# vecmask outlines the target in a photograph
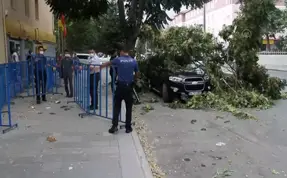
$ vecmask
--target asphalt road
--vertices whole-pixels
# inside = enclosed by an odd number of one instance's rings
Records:
[[[287,80],[287,71],[282,71],[272,70],[268,70],[268,74],[269,72],[270,76],[279,77],[280,79],[284,79]],[[284,92],[287,92],[287,88],[286,89],[285,87]]]
[[[287,71],[280,71],[272,70],[268,70],[268,73],[272,76],[278,77],[282,79],[286,79],[287,81]]]

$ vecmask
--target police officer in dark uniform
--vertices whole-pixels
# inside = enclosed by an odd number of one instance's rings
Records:
[[[65,50],[65,55],[61,62],[62,73],[64,80],[64,84],[66,93],[66,97],[71,98],[73,97],[73,60],[71,56],[69,51],[67,50]]]
[[[114,98],[114,110],[113,117],[112,126],[109,130],[109,133],[116,133],[118,130],[119,115],[121,110],[121,106],[122,100],[124,100],[126,104],[126,123],[125,127],[126,129],[126,133],[129,133],[133,131],[131,124],[132,116],[133,94],[133,85],[134,81],[138,76],[139,71],[138,70],[138,65],[136,61],[136,60],[129,56],[127,48],[123,46],[119,46],[120,56],[116,58],[109,62],[105,63],[100,67],[102,68],[107,67],[112,65],[116,67],[117,69],[118,80]],[[135,71],[135,75],[134,77],[134,73]]]
[[[42,96],[42,101],[47,101],[46,98],[46,93],[47,75],[46,71],[47,63],[47,59],[44,55],[44,48],[43,46],[39,46],[38,49],[38,53],[33,59],[35,82],[36,94],[36,98],[37,104],[40,104],[41,102],[41,97],[39,96]],[[41,91],[42,89],[42,93]]]

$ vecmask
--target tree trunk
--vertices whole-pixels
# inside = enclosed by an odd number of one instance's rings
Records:
[[[126,47],[130,50],[134,50],[137,38],[140,32],[140,30],[142,23],[143,16],[144,4],[145,1],[143,0],[137,1],[139,0],[132,0],[131,3],[131,8],[126,15],[124,7],[124,0],[117,0],[118,4],[119,12],[120,22],[124,31],[126,42]],[[137,6],[139,6],[138,8],[137,10]],[[128,16],[128,18],[125,17]]]
[[[269,34],[266,34],[266,39],[267,41],[266,46],[266,50],[269,51],[270,51],[270,43]]]
[[[125,31],[126,43],[126,47],[130,50],[134,50],[135,46],[140,30],[140,26],[134,26],[130,28],[127,28]]]
[[[134,50],[137,38],[128,38],[126,42],[126,45],[129,50]]]

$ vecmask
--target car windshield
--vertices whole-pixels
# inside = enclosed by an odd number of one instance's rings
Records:
[[[80,59],[88,59],[89,56],[87,55],[78,55],[76,56]]]
[[[196,72],[198,74],[204,74],[205,73],[203,69],[203,64],[201,63],[191,63],[193,64],[189,64],[187,65],[185,70],[189,72]]]

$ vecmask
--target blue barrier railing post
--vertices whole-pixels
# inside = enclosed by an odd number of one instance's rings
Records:
[[[98,88],[97,83],[98,83],[97,80],[97,76],[95,71],[95,67],[97,66],[93,66],[94,68],[93,67],[93,72],[92,76],[93,74],[93,80],[92,78],[93,82],[92,86],[93,84],[92,90],[93,94],[92,96],[92,100],[93,102],[91,103],[93,107],[93,111],[94,115],[96,112],[96,108],[97,106],[95,105],[98,105],[98,97],[97,86]]]
[[[84,69],[81,74],[80,77],[80,86],[83,86],[81,87],[80,88],[80,94],[81,98],[80,96],[82,102],[81,105],[81,107],[85,110],[83,111],[87,111],[85,99],[85,88],[84,88],[85,86],[84,79],[83,79],[85,72],[86,69],[84,68],[87,67],[83,65],[83,69]],[[88,80],[87,81],[88,83]]]
[[[78,81],[79,73],[79,65],[77,61],[75,60],[73,60],[73,64],[72,68],[73,72],[72,74],[73,80],[72,80],[74,88],[73,86],[73,101],[67,101],[67,104],[71,103],[75,103],[79,104],[78,93],[79,93],[78,89],[79,89]]]
[[[26,78],[27,82],[26,80],[27,90],[27,96],[31,95],[30,94],[30,90],[29,92],[30,86],[29,88],[30,84],[30,75],[29,71],[30,73],[29,66],[29,61],[27,61],[26,64]]]
[[[39,74],[38,70],[39,71],[38,61],[36,61],[35,64],[35,73],[36,77],[35,75],[36,85],[36,96],[37,100],[40,99],[40,85]],[[38,60],[37,58],[36,60]]]
[[[90,80],[91,82],[90,76],[91,78],[90,71],[90,66],[88,65],[86,65],[87,73],[87,80],[86,81],[88,82],[87,86],[86,95],[86,99],[87,99],[85,103],[86,103],[86,105],[88,108],[88,114],[90,111],[90,107],[89,109],[90,103],[90,89],[91,85]]]
[[[109,86],[108,79],[109,75],[108,74],[108,69],[106,69],[106,95],[105,93],[106,106],[105,117],[108,118],[108,107],[109,109],[108,104],[108,84]]]
[[[90,93],[91,85],[91,79],[92,81],[96,78],[91,78],[90,71],[90,65],[82,64],[82,70],[80,70],[81,72],[79,79],[80,81],[77,83],[79,84],[77,88],[78,88],[82,89],[80,91],[81,101],[80,105],[85,112],[86,113],[81,113],[78,115],[82,118],[87,115],[91,115],[90,106],[90,95],[94,95],[93,94],[91,91]],[[94,83],[92,83],[92,84],[96,84]],[[94,101],[91,102],[94,103]]]
[[[36,76],[35,69],[35,60],[34,59],[36,58],[32,57],[31,66],[31,77],[33,78],[32,83],[32,95],[34,98],[35,94],[35,87],[36,81],[35,76],[36,78],[35,74]]]
[[[1,111],[1,116],[3,113],[7,113],[8,117],[8,124],[3,124],[3,118],[1,118],[1,127],[6,127],[6,129],[3,129],[2,132],[4,134],[13,129],[18,127],[18,124],[14,124],[12,123],[11,110],[11,98],[10,87],[11,83],[9,69],[9,64],[6,64],[4,70],[4,77],[5,82],[4,83],[6,92],[5,90],[6,95],[5,98],[6,98],[7,110],[8,111]]]
[[[47,59],[41,59],[40,64],[41,62],[41,79],[43,80],[39,81],[42,83],[40,84],[41,86],[42,93],[41,94],[42,99],[44,97],[46,97],[47,92],[46,94],[47,80],[47,75],[46,71],[47,67],[46,64],[47,66],[47,61],[43,61]],[[44,58],[43,56],[42,58]]]
[[[11,102],[10,90],[8,88],[10,87],[6,87],[7,90],[6,91],[7,104],[8,114],[8,124],[10,128],[12,126],[11,115],[11,110],[10,106]],[[10,80],[9,75],[5,75],[7,76],[6,85],[9,86],[10,84]],[[8,67],[5,68],[5,73],[8,74],[7,69],[8,71]]]
[[[73,75],[72,73],[74,87],[73,88],[73,95],[74,93],[73,98],[74,102],[76,98],[76,96],[75,98],[76,94],[76,77],[75,76],[77,71],[75,67],[76,65],[75,66],[75,61],[73,61]]]
[[[95,115],[107,118],[112,119],[113,116],[109,116],[110,110],[111,109],[113,114],[114,110],[115,86],[116,71],[114,67],[115,66],[111,66],[111,70],[112,72],[110,77],[108,72],[109,68],[105,68],[106,72],[102,72],[101,66],[97,65],[93,65],[94,67],[91,66],[92,72],[90,70],[90,65],[82,64],[82,70],[78,72],[75,72],[74,80],[75,86],[75,97],[76,103],[86,112],[78,114],[82,118],[88,115]],[[112,93],[113,94],[109,95],[109,79],[111,76],[111,89]],[[103,82],[102,79],[105,74],[106,79],[105,86],[103,86]],[[107,100],[104,106],[102,101],[103,97]],[[111,108],[109,107],[110,103],[109,96],[111,96],[111,100],[112,104]],[[121,118],[121,113],[120,111],[119,120],[121,122],[123,122]],[[95,107],[90,109],[89,107],[90,105]],[[103,96],[103,92],[105,93],[105,97]],[[96,110],[99,109],[98,114]],[[106,87],[105,91],[103,87]],[[90,102],[90,98],[93,100]],[[97,104],[99,104],[98,108],[97,108]],[[105,108],[105,111],[101,110]],[[98,68],[100,68],[98,72]]]
[[[112,120],[113,118],[114,108],[115,100],[114,102],[115,94],[115,89],[116,85],[115,84],[116,80],[115,82],[116,78],[116,71],[114,66],[111,66],[113,70],[113,75],[112,84],[113,82],[112,86],[113,84],[112,91]]]
[[[7,103],[7,97],[6,93],[7,89],[6,90],[7,85],[6,87],[5,72],[5,67],[7,67],[2,64],[0,64],[0,83],[3,84],[5,84],[0,86],[1,87],[0,92],[0,107],[1,111],[0,118],[0,126],[4,125],[3,124],[2,115],[2,108],[4,105],[6,101]]]
[[[102,116],[102,69],[98,66],[100,68],[99,81],[99,87],[98,85],[100,92],[99,90],[100,94],[99,92],[99,97],[97,99],[99,98],[99,115]]]

